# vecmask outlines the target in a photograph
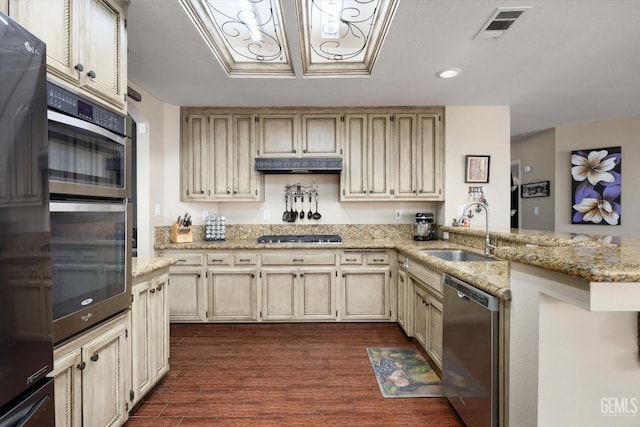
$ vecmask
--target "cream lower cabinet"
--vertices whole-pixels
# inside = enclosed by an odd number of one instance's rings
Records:
[[[266,320],[336,320],[335,285],[336,267],[309,267],[301,268],[275,267],[262,269],[262,304],[261,319]]]
[[[132,384],[131,407],[139,402],[169,370],[169,278],[168,267],[135,279],[132,288],[132,300],[131,315],[132,319],[131,336],[132,371]]]
[[[335,280],[337,273],[335,265],[336,259],[334,251],[289,251],[267,252],[262,255],[261,286],[262,291],[261,320],[336,320],[336,303]]]
[[[341,295],[340,319],[345,320],[396,320],[396,300],[395,285],[392,289],[391,282],[392,273],[390,267],[395,261],[395,251],[377,250],[344,250],[340,255]]]
[[[442,275],[436,271],[422,265],[410,262],[409,271],[409,287],[413,289],[412,311],[413,315],[413,336],[423,347],[438,367],[442,369],[442,344],[443,330]]]
[[[130,377],[130,351],[128,333],[130,318],[127,312],[97,327],[54,350],[54,369],[49,376],[54,377],[55,409],[56,426],[91,427],[120,426],[127,420],[129,407],[128,400]]]
[[[163,256],[172,257],[178,260],[177,264],[170,267],[170,273],[171,285],[169,289],[169,310],[171,322],[192,322],[203,321],[205,318],[206,306],[205,301],[205,280],[206,271],[203,266],[204,262],[204,258],[202,253],[185,253],[185,251],[167,251],[160,254]]]
[[[230,267],[210,268],[207,272],[207,303],[206,320],[211,321],[256,321],[258,317],[257,303],[258,293],[258,288],[257,284],[258,272],[256,267]]]
[[[397,322],[403,329],[407,336],[413,336],[413,308],[412,304],[413,298],[413,289],[407,272],[408,262],[406,256],[398,255],[398,262],[397,285]]]

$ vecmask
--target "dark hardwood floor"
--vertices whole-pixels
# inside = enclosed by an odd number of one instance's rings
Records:
[[[153,393],[146,397],[127,423],[127,427],[154,426],[353,426],[463,426],[445,398],[382,398],[366,353],[366,347],[413,346],[396,323],[286,323],[279,324],[171,324],[171,370]]]

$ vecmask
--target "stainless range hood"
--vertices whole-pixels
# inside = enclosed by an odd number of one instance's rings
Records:
[[[342,171],[342,158],[338,157],[322,158],[308,157],[310,158],[255,158],[255,170],[267,174],[311,173],[338,174]]]

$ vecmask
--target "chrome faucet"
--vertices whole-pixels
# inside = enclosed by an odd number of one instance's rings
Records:
[[[474,214],[473,213],[471,208],[476,205],[476,211],[479,212],[483,209],[485,210],[485,255],[491,255],[491,250],[496,248],[496,246],[491,244],[490,240],[489,231],[489,213],[488,204],[484,203],[476,201],[477,202],[472,202],[466,205],[463,210],[463,217],[466,213],[467,218],[472,218]]]

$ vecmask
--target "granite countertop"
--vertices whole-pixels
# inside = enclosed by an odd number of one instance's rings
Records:
[[[159,269],[164,268],[177,263],[177,260],[172,258],[158,257],[152,257],[148,258],[144,257],[132,257],[132,277],[134,278],[150,273]]]
[[[455,276],[487,292],[506,299],[510,298],[509,283],[509,262],[518,262],[594,282],[640,282],[640,241],[635,239],[529,230],[491,230],[491,240],[500,239],[500,245],[493,251],[499,262],[448,262],[429,255],[423,249],[462,249],[481,254],[480,250],[464,245],[441,240],[422,242],[417,242],[405,237],[380,239],[343,237],[343,243],[311,244],[264,244],[252,239],[217,242],[198,241],[186,244],[160,243],[155,246],[156,250],[187,249],[198,250],[275,249],[395,249],[415,260]],[[484,236],[484,230],[469,228],[444,226],[442,231],[478,238]]]

